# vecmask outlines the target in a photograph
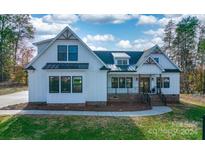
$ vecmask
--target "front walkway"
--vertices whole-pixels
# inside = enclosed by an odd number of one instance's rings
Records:
[[[0,115],[17,115],[15,114],[24,115],[67,115],[84,116],[107,116],[124,117],[132,117],[145,116],[149,116],[158,115],[170,112],[173,110],[169,107],[165,106],[156,106],[158,107],[154,107],[150,110],[140,111],[119,112],[108,112],[90,111],[66,111],[42,110],[0,110]]]

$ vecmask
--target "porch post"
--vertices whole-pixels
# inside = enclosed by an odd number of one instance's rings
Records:
[[[138,91],[140,95],[140,73],[138,76]]]
[[[160,73],[160,84],[159,93],[161,94],[162,81],[162,78]]]

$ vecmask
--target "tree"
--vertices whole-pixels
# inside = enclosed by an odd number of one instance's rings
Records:
[[[165,27],[164,32],[164,39],[163,37],[164,45],[164,49],[167,55],[173,60],[174,60],[174,53],[172,49],[173,49],[172,42],[173,44],[175,29],[175,23],[174,25],[172,18]]]
[[[15,74],[15,69],[17,62],[17,57],[18,49],[22,47],[20,46],[24,46],[23,43],[24,43],[24,39],[32,39],[34,36],[34,29],[32,23],[30,22],[31,18],[30,15],[22,14],[18,15],[14,15],[12,16],[12,20],[14,24],[13,23],[13,28],[15,33],[14,44],[14,51],[13,55],[14,59],[13,57],[14,65],[14,72]]]
[[[202,23],[199,27],[199,38],[198,47],[198,51],[197,49],[200,58],[201,68],[201,90],[203,93],[204,95],[205,93],[205,67],[204,69],[205,61],[205,25],[202,25]]]
[[[11,15],[0,15],[0,68],[1,74],[0,81],[6,80],[10,75],[10,71],[9,67],[11,67],[12,61],[11,61],[12,45],[12,41],[14,37],[14,33],[11,26],[12,22],[11,21]]]
[[[197,18],[189,16],[190,17],[183,18],[176,26],[176,36],[173,42],[173,45],[175,49],[175,57],[177,60],[179,65],[183,72],[182,77],[182,90],[187,91],[185,92],[189,93],[189,77],[188,75],[191,70],[194,69],[195,65],[195,60],[196,62],[195,55],[197,42],[196,41],[197,32],[198,22],[199,22]]]

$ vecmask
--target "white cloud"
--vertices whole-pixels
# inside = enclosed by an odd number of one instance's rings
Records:
[[[95,41],[99,42],[114,41],[115,38],[114,37],[112,34],[106,34],[102,35],[99,34],[95,35],[87,35],[87,36],[83,38],[83,41],[87,43],[87,42],[91,42]]]
[[[132,46],[129,40],[122,40],[118,42],[117,45],[117,46],[121,48],[126,49],[132,48]]]
[[[46,15],[42,17],[42,21],[47,23],[51,23],[55,22],[53,23],[68,24],[72,24],[78,21],[79,19],[79,17],[77,15],[73,14],[53,14],[51,15]]]
[[[82,14],[84,15],[79,15],[82,21],[92,22],[95,23],[109,23],[118,24],[123,23],[128,20],[135,18],[136,18],[139,16],[134,14],[133,15],[127,14],[105,14],[101,15],[95,14]]]
[[[37,41],[41,40],[55,37],[57,34],[67,26],[71,27],[73,29],[71,30],[77,31],[78,29],[72,27],[72,25],[65,24],[65,23],[54,22],[48,23],[50,22],[45,22],[43,18],[45,17],[45,16],[41,18],[32,17],[32,20],[31,21],[35,29],[35,40],[33,41]]]
[[[154,30],[150,29],[150,30],[144,32],[144,34],[149,35],[156,37],[162,37],[164,34],[164,29],[162,28],[158,28],[160,29]]]
[[[93,50],[103,50],[103,51],[108,49],[104,47],[97,47],[93,45],[89,45],[89,47]]]
[[[157,18],[151,15],[140,15],[139,18],[138,24],[142,24],[140,25],[145,24],[156,24],[157,22]]]

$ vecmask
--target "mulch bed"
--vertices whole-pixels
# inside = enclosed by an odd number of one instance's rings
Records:
[[[151,109],[152,108],[148,105],[143,103],[127,103],[120,102],[122,103],[117,102],[119,103],[107,103],[109,104],[105,106],[99,105],[82,105],[64,104],[47,104],[43,103],[43,104],[28,103],[24,103],[13,105],[8,106],[6,107],[0,108],[0,110],[60,110],[85,111],[138,111]]]

